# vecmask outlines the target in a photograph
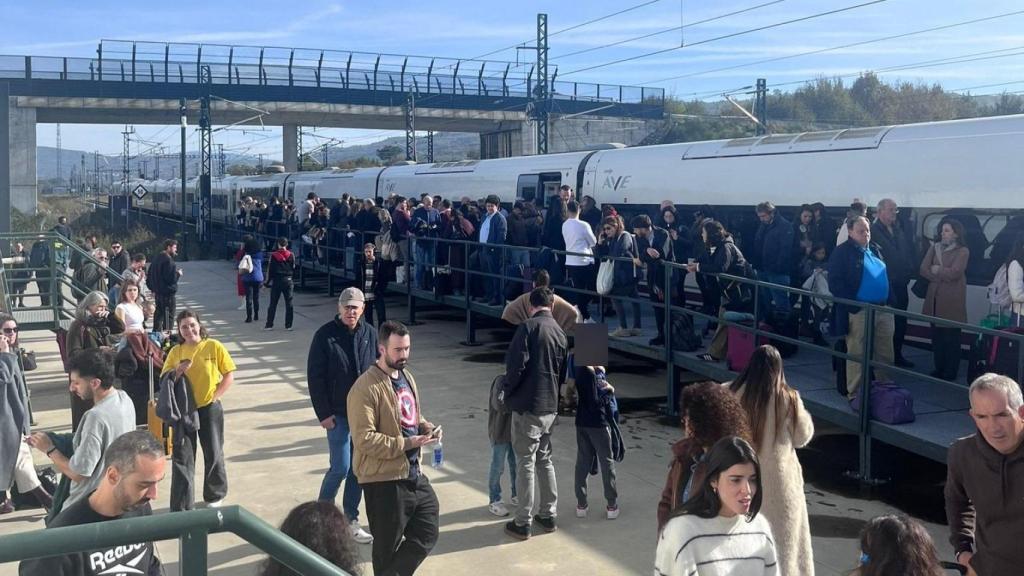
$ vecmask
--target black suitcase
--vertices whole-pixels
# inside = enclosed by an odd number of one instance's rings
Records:
[[[986,336],[985,338],[988,342],[985,348],[988,352],[988,358],[985,370],[991,372],[1007,376],[1014,379],[1018,379],[1018,361],[1020,354],[1020,344],[1013,339],[996,336]],[[1013,327],[1001,329],[1002,331],[1013,334],[1024,335],[1024,328]]]

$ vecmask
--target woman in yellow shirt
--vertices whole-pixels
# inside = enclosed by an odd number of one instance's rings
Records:
[[[193,508],[195,467],[197,439],[204,455],[204,472],[203,499],[208,507],[219,507],[227,492],[227,478],[223,450],[223,438],[224,414],[220,399],[233,384],[236,367],[225,347],[218,341],[209,337],[197,313],[187,309],[177,314],[176,323],[182,342],[169,351],[163,365],[163,374],[172,372],[175,379],[184,376],[188,378],[198,411],[200,426],[198,432],[176,434],[173,441],[172,476],[170,498],[171,511],[189,510]]]

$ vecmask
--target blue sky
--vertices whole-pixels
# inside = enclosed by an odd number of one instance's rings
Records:
[[[99,0],[77,4],[64,0],[60,8],[41,10],[35,2],[6,2],[0,26],[0,54],[74,56],[93,56],[99,39],[285,46],[469,58],[534,39],[537,12],[549,14],[551,64],[558,67],[560,80],[659,86],[680,97],[719,100],[722,92],[751,84],[759,76],[790,91],[797,81],[823,76],[848,75],[957,57],[988,59],[883,72],[882,79],[940,83],[947,89],[973,88],[973,94],[1024,91],[1024,13],[950,29],[754,65],[758,61],[818,50],[1023,10],[1020,0],[961,1],[957,0],[889,0],[833,14],[722,39],[715,38],[864,3],[871,0],[659,0],[593,24],[559,33],[564,28],[645,3],[641,0],[575,2],[522,0],[516,2],[436,0],[380,9],[378,3],[310,0],[298,3],[229,0],[131,3]],[[119,154],[122,126],[62,126],[63,147]],[[219,132],[216,140],[232,150],[280,155],[279,132]],[[351,144],[371,142],[395,133],[360,130],[318,130]],[[168,127],[138,126],[139,137],[175,148],[176,136]],[[530,60],[533,53],[511,49],[486,56],[496,60]],[[686,28],[568,57],[564,55],[682,26]],[[54,126],[39,126],[39,145],[54,145]],[[662,50],[666,52],[614,65],[602,64]],[[761,5],[740,14],[713,18]]]

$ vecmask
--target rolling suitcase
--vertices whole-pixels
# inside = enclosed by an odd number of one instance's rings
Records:
[[[735,326],[731,325],[727,327],[727,353],[726,357],[728,369],[738,372],[745,370],[750,361],[756,347],[765,343],[764,338],[758,338],[752,333]],[[757,327],[763,331],[771,332],[772,328],[766,324],[762,323]]]
[[[156,413],[156,400],[154,386],[154,382],[153,361],[152,354],[148,354],[149,394],[149,398],[147,414],[147,425],[148,429],[163,447],[166,455],[171,457],[172,453],[172,433],[170,428]]]

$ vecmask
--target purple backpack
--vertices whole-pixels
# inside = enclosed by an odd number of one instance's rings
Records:
[[[913,406],[913,398],[909,390],[891,382],[876,382],[871,382],[871,390],[869,399],[870,405],[870,418],[888,424],[902,424],[914,422],[915,418]],[[854,412],[859,412],[861,402],[859,396],[860,388],[851,401],[851,407]]]

